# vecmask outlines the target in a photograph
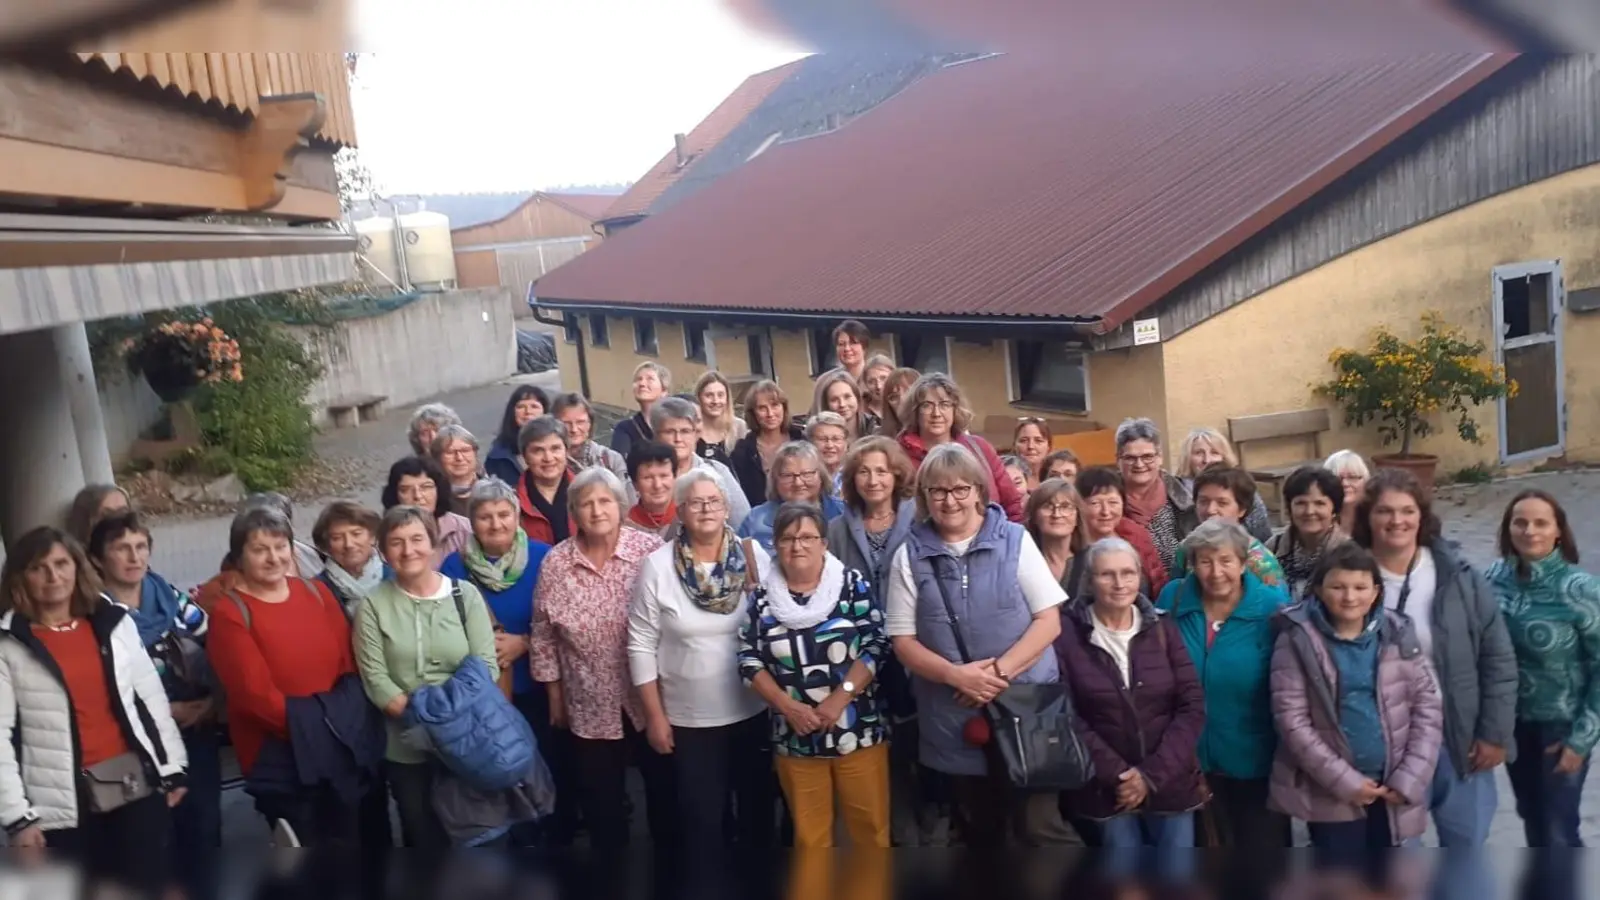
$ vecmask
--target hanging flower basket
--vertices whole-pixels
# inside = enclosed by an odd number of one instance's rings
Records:
[[[167,404],[181,402],[199,385],[242,381],[239,345],[208,317],[197,321],[176,321],[164,323],[143,335],[126,341],[123,347],[131,370],[144,376],[154,393]]]

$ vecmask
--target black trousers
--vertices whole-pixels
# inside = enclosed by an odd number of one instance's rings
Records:
[[[432,795],[438,765],[432,761],[414,764],[386,762],[385,773],[398,811],[405,848],[441,855],[451,847],[451,840],[434,810]]]
[[[556,789],[556,806],[552,815],[542,822],[515,827],[512,832],[512,844],[521,847],[531,846],[537,843],[554,848],[564,848],[572,844],[581,821],[578,780],[573,737],[569,731],[553,727],[550,722],[550,707],[547,687],[541,683],[532,690],[513,697],[513,704],[529,723],[534,733],[540,753],[549,770]]]
[[[630,766],[638,768],[644,784],[647,819],[654,848],[661,851],[673,849],[676,836],[673,817],[677,806],[672,760],[654,752],[644,737],[623,717],[624,738],[612,740],[580,738],[574,735],[571,740],[576,767],[578,803],[589,833],[592,848],[606,850],[622,849],[628,846],[631,829],[628,816],[627,771]]]
[[[73,828],[45,832],[47,847],[73,861],[93,880],[108,880],[152,895],[167,887],[170,867],[169,847],[171,818],[165,794],[159,792],[106,813],[91,813],[83,792],[78,795],[79,826]]]
[[[683,848],[690,857],[716,856],[729,846],[758,850],[771,848],[774,836],[777,788],[772,762],[768,714],[764,712],[740,722],[712,728],[673,727],[674,751],[671,757],[677,781],[677,810]],[[726,815],[731,796],[735,812],[732,823]]]

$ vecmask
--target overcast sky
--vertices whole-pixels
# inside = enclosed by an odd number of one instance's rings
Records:
[[[633,181],[671,147],[673,134],[688,131],[748,76],[799,57],[796,48],[750,30],[715,0],[368,0],[361,5],[359,47],[368,53],[359,64],[355,101],[361,156],[382,189],[391,193],[438,193],[513,190]]]

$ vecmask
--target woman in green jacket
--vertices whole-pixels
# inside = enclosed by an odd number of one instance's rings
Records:
[[[1270,699],[1269,674],[1274,641],[1272,618],[1288,598],[1280,588],[1265,586],[1247,566],[1248,551],[1258,542],[1238,523],[1215,517],[1201,524],[1183,540],[1180,549],[1191,562],[1189,574],[1165,586],[1157,606],[1172,615],[1198,671],[1205,698],[1206,719],[1199,743],[1199,760],[1213,798],[1196,835],[1208,845],[1259,851],[1280,850],[1290,845],[1288,818],[1268,810],[1266,800],[1276,742]],[[1261,863],[1260,855],[1245,853],[1238,856]]]
[[[1580,804],[1592,750],[1600,737],[1600,580],[1578,568],[1579,554],[1565,511],[1553,496],[1538,490],[1525,490],[1514,497],[1504,513],[1499,533],[1500,559],[1487,574],[1501,608],[1516,652],[1519,679],[1514,733],[1516,753],[1508,772],[1529,847],[1580,847]]]
[[[404,716],[411,693],[419,687],[447,682],[464,659],[472,654],[483,660],[494,677],[499,677],[493,628],[488,607],[474,585],[441,576],[432,565],[438,534],[435,516],[416,507],[401,505],[386,510],[378,529],[377,542],[394,575],[374,588],[357,610],[354,641],[357,666],[368,698],[388,716],[387,778],[397,804],[406,847],[440,853],[451,843],[431,804],[432,788],[438,763],[428,752],[410,745],[404,734]]]

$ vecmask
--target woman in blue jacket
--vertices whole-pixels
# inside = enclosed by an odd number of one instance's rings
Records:
[[[1181,544],[1185,557],[1191,561],[1189,574],[1165,586],[1157,606],[1172,615],[1199,674],[1205,698],[1206,719],[1199,743],[1199,761],[1213,795],[1199,835],[1215,845],[1252,850],[1277,850],[1291,845],[1288,817],[1268,810],[1266,800],[1276,741],[1270,701],[1269,671],[1274,643],[1272,617],[1288,600],[1283,589],[1267,587],[1244,566],[1253,539],[1240,525],[1217,518],[1200,524]]]
[[[815,445],[801,441],[785,443],[775,454],[770,469],[767,495],[770,499],[753,509],[737,531],[738,537],[755,540],[770,555],[775,555],[773,527],[778,509],[786,502],[798,502],[816,504],[822,509],[825,521],[831,522],[844,512],[844,505],[836,498],[832,480]]]

